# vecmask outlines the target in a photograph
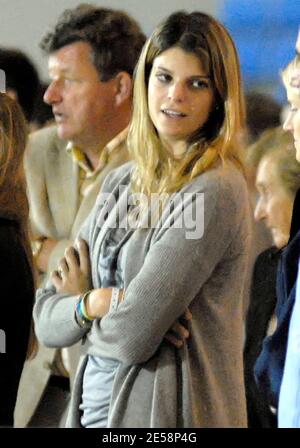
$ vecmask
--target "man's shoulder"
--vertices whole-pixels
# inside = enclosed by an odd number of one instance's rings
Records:
[[[33,152],[33,153],[37,151],[42,152],[40,151],[58,150],[66,148],[67,142],[60,139],[57,134],[57,129],[55,125],[46,127],[30,134],[27,145],[27,152]]]

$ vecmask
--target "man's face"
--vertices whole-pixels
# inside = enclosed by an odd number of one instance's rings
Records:
[[[115,79],[105,82],[99,81],[99,74],[92,61],[92,48],[87,42],[76,42],[65,46],[50,55],[48,65],[51,82],[44,96],[45,102],[51,105],[56,120],[59,138],[71,141],[83,149],[87,146],[97,145],[97,141],[103,144],[103,140],[109,140],[109,126],[114,114],[114,109],[116,89]]]

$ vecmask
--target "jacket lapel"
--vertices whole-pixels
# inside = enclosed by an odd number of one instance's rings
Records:
[[[46,169],[48,179],[49,201],[49,205],[53,215],[57,232],[59,238],[69,236],[76,215],[78,196],[78,170],[77,165],[73,163],[72,159],[66,151],[66,142],[57,138],[56,143],[48,152],[46,164],[47,164]]]

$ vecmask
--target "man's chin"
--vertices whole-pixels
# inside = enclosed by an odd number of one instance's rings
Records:
[[[72,136],[72,134],[66,129],[58,123],[57,124],[57,134],[60,139],[65,140],[71,140]]]

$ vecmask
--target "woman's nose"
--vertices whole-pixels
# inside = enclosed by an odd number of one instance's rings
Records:
[[[169,99],[175,102],[182,102],[185,98],[185,86],[181,83],[175,83],[171,85],[169,89],[168,94]]]

